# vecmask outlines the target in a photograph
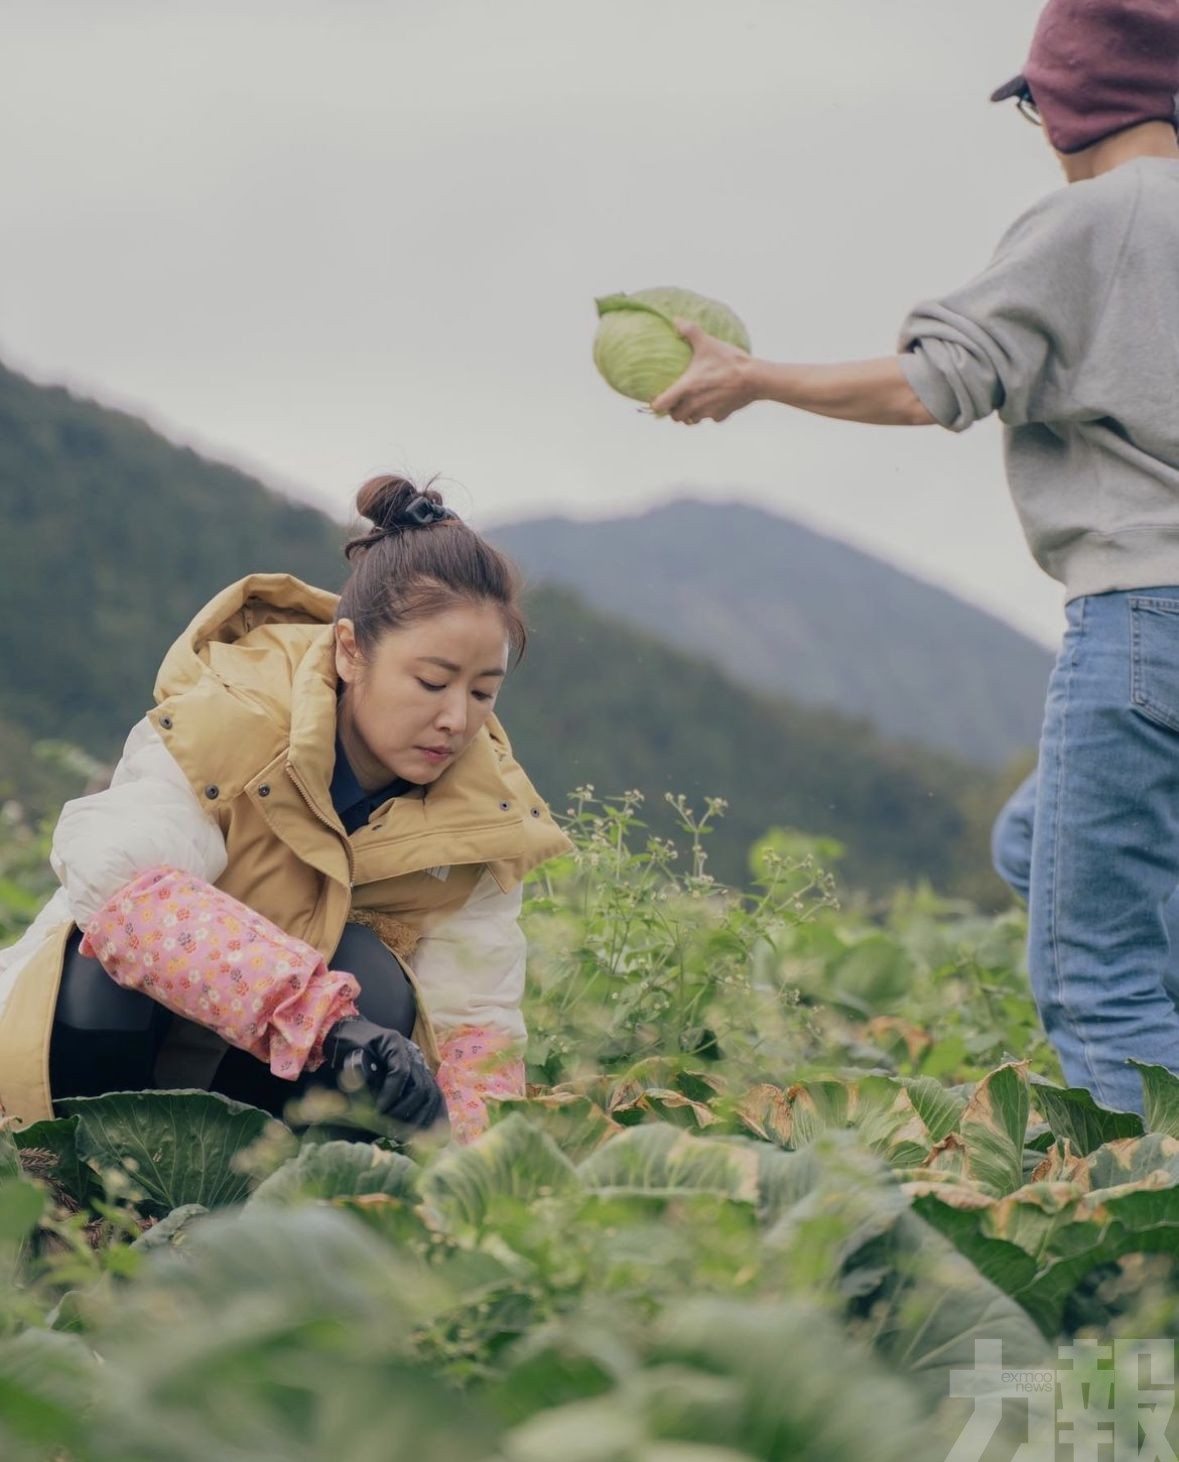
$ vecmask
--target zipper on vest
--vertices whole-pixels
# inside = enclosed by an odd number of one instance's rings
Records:
[[[286,770],[304,802],[313,815],[339,839],[339,829],[320,809],[311,796],[301,777],[293,765],[288,762]],[[349,885],[353,887],[355,875],[355,859],[350,840],[345,837],[342,841],[346,853],[349,876]]]

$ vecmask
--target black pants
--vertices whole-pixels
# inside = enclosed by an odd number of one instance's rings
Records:
[[[152,1088],[155,1063],[173,1016],[165,1008],[143,993],[119,987],[96,960],[79,954],[81,934],[76,930],[67,946],[50,1045],[50,1089],[54,1099]],[[328,968],[352,973],[361,988],[356,1007],[364,1018],[409,1037],[417,1017],[414,992],[399,961],[370,929],[349,923]],[[211,1089],[279,1115],[286,1103],[313,1085],[331,1084],[333,1078],[323,1067],[292,1082],[275,1077],[264,1062],[232,1046],[221,1060]]]

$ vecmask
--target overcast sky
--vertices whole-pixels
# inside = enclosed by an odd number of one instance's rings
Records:
[[[987,93],[1021,68],[1038,9],[1037,1],[855,0],[317,0],[0,0],[0,359],[142,413],[171,436],[244,466],[343,517],[359,482],[378,469],[445,474],[455,506],[481,524],[557,511],[589,517],[639,509],[681,490],[760,503],[850,540],[955,591],[1051,643],[1061,624],[1061,590],[1031,563],[1007,495],[995,422],[964,435],[830,423],[762,402],[726,422],[689,428],[647,417],[603,385],[591,362],[595,295],[674,283],[726,300],[749,326],[756,353],[776,359],[827,360],[889,353],[909,306],[977,272],[1011,218],[1063,180],[1040,135]]]

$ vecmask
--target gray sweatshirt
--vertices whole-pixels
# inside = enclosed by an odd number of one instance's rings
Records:
[[[1005,425],[1005,457],[1011,491],[1033,555],[1046,572],[1066,585],[1066,598],[1114,590],[1179,584],[1179,160],[1140,157],[1090,181],[1075,183],[1051,194],[1018,219],[1001,240],[990,265],[975,279],[938,301],[919,304],[903,325],[900,362],[913,389],[941,425],[958,432],[995,410]]]

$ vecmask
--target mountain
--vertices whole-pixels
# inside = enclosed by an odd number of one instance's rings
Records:
[[[490,534],[533,579],[554,581],[573,590],[595,607],[714,663],[730,677],[763,694],[786,694],[794,700],[864,718],[888,735],[997,767],[1037,744],[1051,655],[1047,650],[980,610],[871,556],[792,521],[737,502],[728,506],[681,499],[635,517],[586,522],[550,517],[496,527]]]
[[[786,701],[756,696],[715,669],[623,623],[597,614],[568,592],[545,588],[530,598],[532,630],[525,662],[502,696],[503,714],[517,751],[546,797],[563,799],[572,787],[590,782],[600,794],[638,787],[646,799],[642,815],[656,835],[669,836],[676,821],[664,801],[666,793],[684,793],[697,814],[708,796],[725,797],[729,810],[707,843],[714,872],[729,882],[744,882],[747,849],[770,827],[781,826],[836,838],[847,848],[840,870],[849,884],[879,891],[921,878],[985,904],[1009,901],[988,865],[989,825],[1008,787],[997,779],[943,755],[887,742],[867,724]]]
[[[343,529],[313,508],[291,502],[254,479],[169,442],[141,421],[0,369],[0,732],[0,795],[41,807],[48,793],[28,748],[41,738],[73,743],[100,757],[113,759],[129,726],[150,706],[152,681],[162,654],[193,613],[223,585],[252,571],[287,571],[334,589],[344,578]],[[572,787],[591,780],[602,795],[641,788],[653,832],[667,833],[673,821],[662,794],[684,791],[699,809],[705,796],[727,797],[731,809],[709,843],[715,873],[731,881],[743,880],[748,845],[772,824],[835,837],[846,843],[848,880],[876,889],[926,876],[942,889],[995,898],[1000,890],[987,868],[986,827],[1002,791],[991,775],[958,761],[889,742],[857,720],[749,692],[714,666],[587,607],[570,593],[543,588],[529,599],[533,633],[528,656],[506,686],[501,707],[516,750],[544,795],[560,809]]]

